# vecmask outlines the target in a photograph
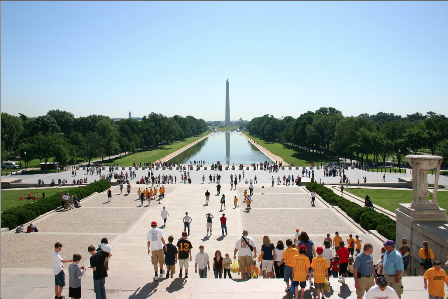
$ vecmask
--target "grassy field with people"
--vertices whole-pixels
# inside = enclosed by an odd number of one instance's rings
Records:
[[[135,153],[109,160],[105,161],[105,165],[117,164],[120,166],[133,166],[134,162],[138,164],[139,162],[143,164],[147,162],[153,163],[164,157],[169,154],[174,152],[182,147],[191,143],[211,133],[209,132],[204,132],[198,135],[178,141],[175,141],[169,144],[161,145],[151,150],[147,151],[143,151]]]
[[[351,188],[347,188],[343,190],[364,199],[367,194],[373,203],[386,209],[394,213],[398,207],[400,203],[411,203],[413,196],[413,190],[403,190],[381,189],[373,189]],[[439,191],[437,194],[437,200],[440,207],[445,209],[448,211],[448,191]],[[432,199],[431,194],[428,197],[428,199]]]
[[[330,158],[326,156],[320,154],[309,152],[303,149],[271,140],[265,138],[261,138],[253,135],[247,132],[242,132],[247,136],[252,139],[275,155],[280,156],[286,162],[292,165],[297,166],[310,166],[312,162],[316,167],[318,162],[320,166],[321,165],[326,162],[333,162],[337,159]]]

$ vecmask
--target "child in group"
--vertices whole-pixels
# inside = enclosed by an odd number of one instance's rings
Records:
[[[229,257],[229,253],[227,253],[226,252],[225,257],[223,260],[224,276],[225,279],[227,275],[228,275],[230,279],[232,278],[231,275],[230,270],[232,262],[231,258]]]
[[[249,210],[250,208],[250,204],[251,204],[250,200],[250,196],[247,196],[246,198],[246,202],[247,208],[245,209]]]
[[[380,258],[375,266],[375,269],[377,273],[377,277],[384,277],[383,270],[383,262],[382,262],[384,254],[385,254],[386,249],[383,247],[381,250],[381,258]]]
[[[316,251],[316,252],[318,256],[312,260],[311,267],[314,271],[314,285],[317,291],[317,297],[318,299],[322,299],[324,294],[324,288],[325,278],[329,276],[328,273],[328,268],[330,267],[326,258],[322,256],[323,251],[323,247],[318,247]],[[322,294],[322,298],[321,296],[320,294]]]
[[[165,259],[166,269],[167,267],[166,278],[167,278],[171,277],[172,279],[175,272],[175,265],[177,262],[177,256],[178,252],[177,248],[173,243],[174,238],[171,234],[168,238],[168,244],[166,244]]]
[[[106,238],[102,238],[101,240],[101,244],[98,246],[97,251],[100,250],[102,250],[109,253],[112,253],[111,247],[108,243],[108,239]],[[109,270],[108,263],[108,261],[105,262],[105,267],[106,271]]]
[[[235,195],[234,200],[234,207],[236,210],[238,203],[238,199]]]
[[[306,281],[309,274],[310,262],[309,258],[305,255],[306,253],[306,245],[300,245],[299,250],[299,255],[296,255],[293,260],[293,276],[294,286],[295,298],[298,298],[298,287],[300,284],[301,290],[301,299],[303,299],[306,286]]]
[[[350,255],[348,264],[347,269],[347,276],[350,277],[354,277],[354,270],[353,261],[354,263],[353,258],[353,256],[351,256]]]
[[[250,274],[252,278],[258,278],[260,273],[260,270],[258,266],[256,266],[256,262],[255,259],[252,263],[252,268],[251,266]]]
[[[68,268],[69,276],[69,297],[71,297],[71,299],[80,299],[81,297],[81,279],[84,274],[85,270],[84,266],[79,267],[79,263],[82,257],[80,254],[74,254],[73,257],[73,263],[69,265],[69,270]]]
[[[334,278],[338,278],[339,270],[339,256],[336,255],[333,259],[331,263],[331,271],[332,275]]]

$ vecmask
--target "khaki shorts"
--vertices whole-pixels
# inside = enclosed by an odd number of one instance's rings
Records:
[[[176,273],[175,272],[175,265],[166,265],[167,271],[168,271],[172,274]]]
[[[212,229],[212,223],[208,222],[207,223],[206,229],[207,228],[208,229]]]
[[[249,270],[250,269],[252,265],[253,257],[251,256],[239,256],[238,258],[238,262],[240,271],[245,269],[247,266]]]
[[[188,269],[189,265],[189,258],[185,259],[179,259],[179,264],[180,268],[186,267],[184,268]]]
[[[384,277],[385,277],[388,284],[388,286],[392,287],[394,289],[398,296],[401,296],[403,292],[402,277],[401,275],[398,283],[395,282],[395,275],[391,275],[385,274]]]
[[[165,261],[163,248],[158,250],[153,250],[152,253],[152,264],[155,265],[158,263],[161,265],[163,265]]]
[[[268,272],[271,272],[273,268],[273,260],[262,260],[262,268],[261,266],[260,270],[264,270]]]
[[[374,286],[375,284],[374,276],[372,275],[369,277],[364,277],[358,278],[358,280],[360,288],[355,290],[358,297],[363,297],[365,292],[367,292],[370,288]]]

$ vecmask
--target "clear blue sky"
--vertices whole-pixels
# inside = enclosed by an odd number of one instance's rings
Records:
[[[231,119],[249,119],[266,114],[297,117],[307,111],[330,106],[339,109],[346,116],[383,111],[403,115],[431,111],[448,115],[448,2],[171,2],[1,2],[1,111],[18,116],[19,111],[29,116],[45,115],[51,109],[70,111],[77,117],[98,114],[114,117],[141,116],[154,112],[166,115],[190,115],[207,120],[225,120],[225,81],[229,78]]]

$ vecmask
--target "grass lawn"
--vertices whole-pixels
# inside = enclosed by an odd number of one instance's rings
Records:
[[[383,168],[379,167],[381,168],[370,168],[366,169],[367,171],[374,172],[378,172],[395,173],[409,173],[409,169],[405,169],[401,168],[402,169],[394,168]]]
[[[219,131],[238,130],[239,128],[239,126],[210,126],[210,127]]]
[[[201,134],[179,141],[172,142],[172,143],[159,146],[152,150],[139,152],[109,160],[105,161],[104,164],[109,165],[116,163],[120,166],[133,166],[134,161],[136,163],[142,162],[142,165],[147,162],[153,163],[160,159],[171,153],[211,133],[209,132],[205,132]]]
[[[35,200],[25,200],[20,201],[20,196],[22,193],[22,198],[27,198],[29,192],[33,197],[36,193],[38,200],[42,198],[42,192],[45,192],[46,198],[58,192],[63,192],[74,187],[69,187],[67,188],[46,188],[32,189],[10,190],[1,190],[1,210],[2,212],[10,208],[24,205],[29,204]]]
[[[320,165],[326,162],[333,162],[337,160],[334,158],[330,158],[320,154],[311,153],[298,147],[294,147],[288,144],[285,144],[264,138],[255,137],[247,132],[242,133],[246,135],[274,154],[281,157],[286,162],[295,166],[309,166],[313,163],[318,163]]]
[[[413,190],[401,190],[379,189],[346,188],[344,190],[352,194],[364,199],[367,194],[373,203],[382,207],[394,213],[398,207],[400,203],[411,203],[413,196]],[[441,191],[437,193],[437,201],[440,207],[448,211],[448,191]]]

